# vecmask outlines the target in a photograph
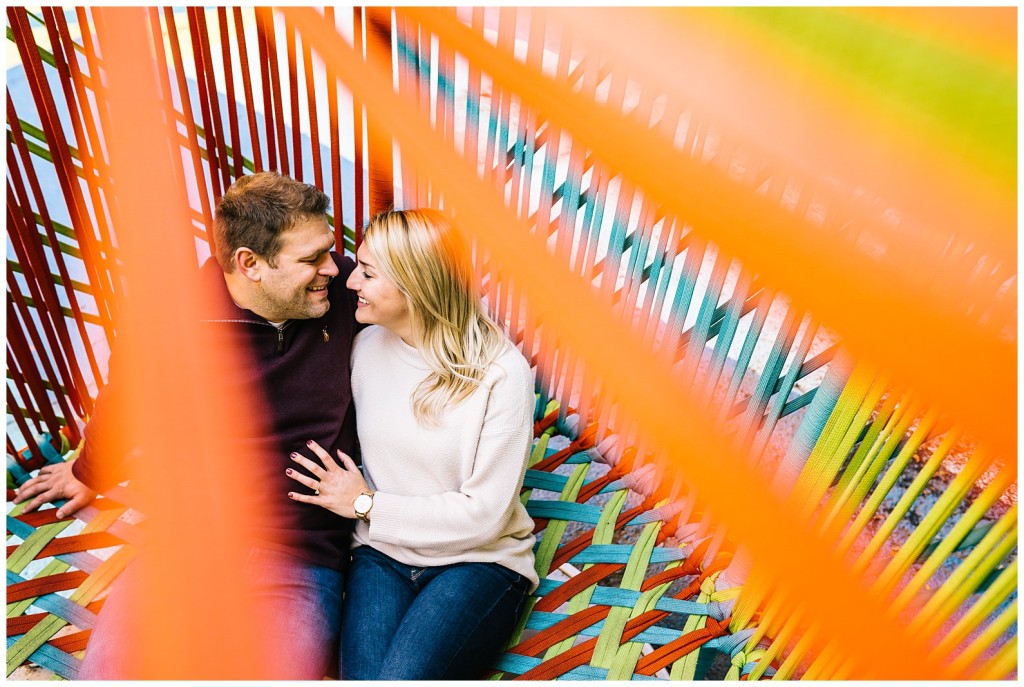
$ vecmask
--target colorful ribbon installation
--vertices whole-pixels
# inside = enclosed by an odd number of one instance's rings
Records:
[[[900,140],[908,137],[904,129],[893,127],[896,135],[885,136],[869,129],[866,139],[840,136],[831,141],[812,125],[804,138],[771,117],[825,109],[828,103],[792,97],[790,109],[763,107],[759,117],[734,122],[727,117],[749,112],[729,102],[715,103],[715,90],[676,86],[670,71],[680,59],[642,60],[647,70],[629,71],[629,56],[606,47],[612,58],[599,67],[614,75],[608,101],[622,103],[625,87],[616,94],[622,72],[649,85],[633,112],[633,120],[609,113],[585,98],[573,98],[573,90],[565,86],[569,74],[583,74],[583,91],[596,94],[597,78],[571,59],[571,46],[590,46],[588,59],[596,61],[593,36],[605,35],[608,22],[624,16],[608,12],[576,13],[563,27],[555,79],[547,78],[549,59],[543,48],[546,31],[559,23],[559,13],[532,12],[526,66],[511,57],[515,37],[506,24],[499,23],[498,50],[480,35],[486,35],[483,24],[474,20],[484,12],[473,10],[472,32],[449,11],[404,10],[396,14],[395,25],[408,35],[436,36],[441,74],[453,74],[456,58],[467,58],[471,75],[485,72],[491,80],[492,96],[504,109],[530,112],[532,133],[552,140],[560,129],[571,134],[570,165],[577,165],[573,174],[599,174],[603,164],[608,170],[622,170],[638,191],[657,200],[660,208],[645,200],[643,213],[658,215],[668,206],[696,230],[710,234],[716,242],[758,269],[758,279],[786,292],[827,323],[841,329],[845,339],[862,359],[875,361],[921,390],[926,398],[952,414],[998,449],[980,454],[964,477],[980,475],[991,459],[1014,454],[1015,435],[1005,421],[1015,413],[1015,395],[999,382],[1006,369],[1015,369],[1011,354],[1013,338],[999,338],[1015,305],[1015,266],[1006,256],[1008,247],[1015,247],[1015,233],[1007,231],[1006,189],[1006,156],[999,153],[999,135],[988,145],[962,146],[960,151],[990,151],[989,164],[976,156],[951,169],[943,152]],[[549,376],[559,363],[601,378],[605,398],[593,406],[603,425],[638,426],[642,437],[660,450],[675,447],[685,450],[671,452],[677,465],[666,465],[666,474],[686,475],[733,535],[745,542],[773,579],[779,579],[784,592],[787,580],[804,581],[808,587],[770,595],[775,614],[791,613],[796,617],[821,615],[794,656],[809,651],[819,656],[807,675],[875,675],[920,677],[946,674],[923,641],[912,641],[919,624],[900,631],[898,620],[880,623],[867,612],[873,607],[884,618],[873,589],[858,596],[857,579],[843,568],[846,564],[826,552],[842,532],[830,530],[815,534],[781,495],[767,492],[766,502],[778,508],[746,506],[729,497],[737,492],[765,494],[769,476],[760,479],[746,466],[745,453],[729,446],[729,438],[715,428],[715,422],[700,423],[704,411],[668,369],[669,360],[645,355],[657,330],[645,321],[643,331],[627,331],[629,309],[642,301],[651,308],[649,295],[636,288],[639,279],[618,292],[613,281],[602,277],[597,295],[565,271],[565,265],[580,256],[560,232],[555,250],[558,260],[550,259],[538,241],[523,240],[533,232],[545,239],[549,219],[530,207],[525,177],[521,187],[518,176],[505,174],[505,145],[494,145],[495,138],[508,142],[513,132],[502,130],[505,121],[499,122],[497,136],[487,138],[487,156],[497,164],[484,170],[486,185],[477,180],[477,166],[460,161],[450,144],[462,142],[464,157],[475,161],[476,141],[469,136],[460,141],[452,115],[454,108],[445,109],[452,84],[438,79],[437,91],[446,95],[433,101],[428,81],[415,105],[392,94],[391,51],[383,55],[368,43],[365,67],[359,30],[355,35],[356,51],[343,60],[326,59],[333,53],[344,52],[345,41],[324,28],[323,17],[302,19],[302,12],[286,11],[283,34],[270,9],[257,10],[264,104],[271,122],[265,129],[270,167],[296,171],[307,161],[296,133],[300,112],[297,81],[298,38],[301,42],[308,83],[310,46],[325,56],[328,69],[328,99],[337,94],[333,77],[341,77],[354,91],[357,113],[366,104],[371,183],[385,191],[391,184],[381,160],[390,160],[390,135],[396,137],[402,157],[403,193],[422,202],[439,201],[455,209],[468,227],[479,228],[478,242],[492,256],[489,262],[502,279],[490,275],[489,288],[506,320],[516,323],[526,319],[523,341]],[[615,24],[618,31],[639,30],[648,40],[632,42],[636,56],[670,45],[666,38],[686,34],[678,50],[692,49],[693,60],[734,59],[740,65],[753,37],[757,46],[776,45],[775,49],[750,50],[759,60],[783,62],[778,35],[798,35],[801,27],[794,14],[783,21],[762,21],[740,13],[732,23],[712,13],[690,15],[673,11],[647,13],[640,11]],[[241,122],[229,115],[230,132],[225,132],[218,107],[212,56],[207,40],[206,13],[188,10],[190,40],[205,73],[200,79],[202,128],[192,127],[189,115],[183,118],[196,176],[204,177],[200,162],[204,154],[208,157],[213,200],[244,163],[237,151]],[[712,114],[706,118],[711,135],[698,135],[747,152],[746,168],[724,165],[707,168],[671,151],[670,116],[663,114],[660,140],[646,124],[657,119],[657,106],[651,92],[668,94],[663,106],[670,111],[688,98]],[[814,170],[828,169],[843,179],[874,180],[881,171],[870,147],[857,148],[859,141],[885,141],[882,150],[902,153],[884,161],[904,173],[890,173],[886,201],[904,210],[909,219],[904,218],[896,229],[887,225],[870,201],[850,196],[849,187],[824,184],[801,196],[793,212],[781,212],[778,206],[788,195],[789,183],[814,186]],[[979,108],[945,123],[946,130],[969,131],[972,142],[984,131],[1003,131],[997,109],[985,110],[992,100],[974,99]],[[844,14],[824,11],[805,20],[805,26],[863,37],[864,24],[871,25],[871,12]],[[942,36],[958,36],[961,40],[951,42],[959,51],[976,32],[975,25],[937,12],[923,14]],[[998,65],[994,76],[984,68],[997,104],[1006,100],[1000,75],[1007,65],[1004,34],[998,33],[982,53]],[[717,90],[732,98],[758,85],[740,69],[706,69],[706,75],[723,82],[732,77],[732,88]],[[934,205],[942,208],[934,215],[958,218],[948,224],[954,231],[937,231],[938,239],[919,229],[936,217],[927,213],[928,193],[943,189]],[[797,538],[770,546],[762,539],[765,526],[776,531],[807,532],[806,546],[796,547]],[[648,238],[656,255],[682,239],[682,225],[675,236],[668,232],[633,239],[640,244]],[[562,222],[569,218],[581,193],[577,185],[562,186]],[[986,675],[971,664],[971,654],[984,644],[975,644],[949,668],[963,674]],[[971,199],[972,187],[959,187],[948,179],[967,178],[980,171],[976,179],[989,179],[988,188]],[[367,11],[367,36],[382,35],[381,25],[390,26],[390,15]],[[925,378],[949,359],[967,363],[940,382]],[[497,187],[504,191],[509,181],[518,217],[530,216],[536,227],[509,216],[510,203],[490,190]],[[951,330],[963,336],[945,337],[931,347],[921,348],[920,332]],[[843,234],[843,222],[852,223],[856,230],[845,232],[861,241],[857,244],[822,239],[826,229]],[[871,238],[887,248],[875,265],[853,249],[871,245]],[[822,227],[805,221],[820,197],[830,211]],[[1013,466],[1006,466],[987,494],[996,495],[1016,478]],[[550,307],[539,285],[556,286],[561,301],[572,304],[571,309]],[[781,101],[800,92],[783,88],[784,78],[777,77],[768,91]],[[853,590],[851,597],[835,598],[835,589],[843,586],[820,573],[829,570]],[[208,226],[210,200],[203,200],[198,218],[193,210],[193,227]],[[59,12],[44,16],[61,43],[69,43],[60,30]],[[946,290],[923,278],[929,267],[947,277]],[[982,218],[977,232],[963,231],[965,213]],[[881,54],[892,63],[898,63],[899,49],[882,47]],[[608,336],[599,342],[589,341],[579,333],[596,330]],[[357,191],[356,226],[361,225],[364,193]],[[724,457],[715,466],[703,465],[699,457],[720,454]],[[901,17],[880,12],[882,26],[900,23]],[[223,36],[228,31],[227,11],[220,11],[217,18]],[[315,117],[314,88],[306,89],[310,104],[306,116]],[[357,167],[362,168],[361,128],[357,137]],[[745,179],[747,186],[727,184],[731,173]],[[174,18],[169,10],[164,13],[166,29],[173,32]],[[234,10],[236,32],[244,31],[240,10]],[[174,54],[175,72],[182,80],[181,54]],[[399,41],[396,52],[401,63],[409,46]],[[336,173],[332,159],[331,184],[340,188],[340,172]],[[954,244],[948,255],[942,254],[942,236]],[[399,72],[399,91],[409,84],[409,75]],[[939,647],[951,651],[956,630]],[[629,366],[621,364],[622,351],[631,351]],[[997,295],[1008,278],[1011,286],[1007,295]],[[783,152],[771,148],[768,136],[774,136]],[[339,226],[341,202],[336,200],[335,226]],[[258,138],[260,132],[250,118],[250,135]],[[848,666],[841,665],[848,655],[861,660]],[[337,110],[331,106],[333,142]],[[47,426],[61,425],[57,417],[47,417]],[[831,111],[822,121],[832,122],[840,116]],[[255,145],[254,158],[259,169],[260,145]],[[757,202],[758,192],[768,196],[770,203]],[[221,41],[223,59],[228,62],[226,41]],[[599,371],[615,360],[619,369]],[[982,418],[979,408],[997,407]],[[813,85],[826,90],[829,83],[818,80]],[[619,257],[608,255],[604,270]],[[525,154],[513,164],[530,164]],[[433,117],[433,129],[419,123]],[[904,592],[897,605],[904,604],[911,592]],[[279,42],[284,44],[285,58],[279,58]],[[996,381],[990,390],[979,380]],[[876,335],[879,328],[887,333],[885,341]],[[732,482],[724,485],[721,474],[728,474]],[[813,77],[805,69],[800,75],[810,81]],[[883,287],[900,286],[889,295]],[[826,638],[834,643],[832,648],[823,648]],[[891,260],[892,256],[909,259],[903,263]],[[39,383],[26,379],[21,388]],[[867,288],[860,288],[857,280],[867,280]],[[333,11],[324,13],[333,26]],[[247,106],[247,116],[253,118],[253,106]],[[340,248],[346,232],[338,232]],[[356,175],[357,190],[362,182],[362,175]],[[965,12],[963,18],[984,16]],[[655,270],[639,261],[638,268]],[[104,283],[97,274],[90,282]],[[77,411],[69,405],[64,416]],[[67,193],[74,197],[75,189],[69,185]],[[815,568],[821,577],[808,576]],[[98,257],[86,264],[101,264]],[[985,405],[979,403],[983,388]],[[789,554],[792,560],[777,561]],[[189,92],[179,86],[179,95]],[[512,274],[512,289],[506,282]]]

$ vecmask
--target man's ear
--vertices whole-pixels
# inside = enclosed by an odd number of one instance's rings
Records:
[[[252,250],[244,246],[236,249],[232,257],[236,268],[241,273],[252,281],[257,282],[261,281],[261,262]]]

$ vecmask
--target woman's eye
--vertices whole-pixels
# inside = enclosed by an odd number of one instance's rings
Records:
[[[365,279],[370,279],[372,278],[369,274],[364,271],[362,274]]]

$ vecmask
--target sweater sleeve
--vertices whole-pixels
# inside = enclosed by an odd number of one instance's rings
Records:
[[[126,417],[125,409],[130,401],[127,397],[125,384],[121,384],[117,366],[120,359],[116,355],[111,356],[108,382],[99,393],[84,431],[84,445],[78,457],[71,463],[73,476],[91,489],[102,492],[129,478],[126,457],[141,441],[133,427],[127,425],[120,419]]]
[[[532,379],[523,359],[522,364],[494,384],[489,396],[471,473],[458,491],[422,496],[399,495],[376,492],[370,518],[369,534],[371,541],[412,548],[433,550],[442,553],[456,553],[488,545],[500,537],[512,516],[525,473],[532,437],[534,399]]]

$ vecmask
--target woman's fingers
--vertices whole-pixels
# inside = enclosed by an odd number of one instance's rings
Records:
[[[305,468],[317,478],[322,478],[326,473],[323,467],[306,458],[300,454],[292,452],[291,457],[293,460]]]
[[[307,446],[319,457],[324,466],[328,471],[336,469],[337,466],[334,460],[327,451],[322,448],[317,442],[311,440],[307,442]]]
[[[314,491],[318,491],[320,485],[318,481],[310,478],[295,470],[287,468],[286,473],[287,476]]]

